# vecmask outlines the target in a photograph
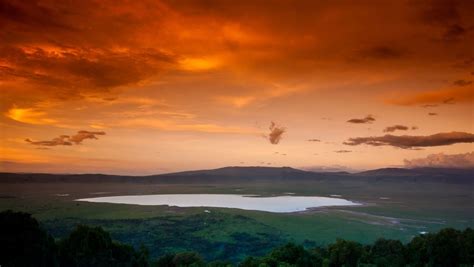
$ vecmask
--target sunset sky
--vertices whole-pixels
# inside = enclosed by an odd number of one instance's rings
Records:
[[[360,170],[393,166],[404,167],[431,166],[474,167],[474,1],[343,1],[269,1],[265,0],[213,1],[9,1],[0,1],[0,171],[71,173],[101,173],[138,175],[229,166],[287,166],[310,169]]]

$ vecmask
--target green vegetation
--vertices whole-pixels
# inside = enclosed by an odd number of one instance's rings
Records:
[[[325,247],[341,238],[366,245],[374,243],[378,238],[398,240],[406,244],[422,231],[433,233],[447,227],[458,229],[474,228],[474,187],[470,185],[447,184],[378,182],[372,183],[361,181],[328,182],[310,181],[312,182],[231,184],[185,184],[179,185],[116,183],[74,183],[6,183],[0,185],[0,211],[10,209],[31,214],[38,220],[44,229],[56,239],[65,239],[79,224],[103,228],[113,239],[137,248],[142,244],[150,249],[150,257],[155,258],[188,250],[197,252],[207,261],[224,261],[241,262],[247,255],[264,256],[275,247],[291,242],[309,247]],[[202,193],[273,195],[284,195],[287,191],[298,195],[327,196],[338,193],[347,199],[364,203],[364,206],[323,208],[300,213],[274,213],[221,208],[183,208],[167,206],[152,206],[78,202],[74,199],[102,196],[148,194]],[[379,199],[386,196],[390,199]]]
[[[375,243],[368,245],[363,245],[357,242],[340,239],[327,246],[318,246],[309,248],[291,243],[275,248],[265,255],[260,257],[249,256],[239,263],[223,261],[206,262],[198,253],[184,251],[165,254],[157,259],[153,259],[145,246],[131,246],[112,240],[109,234],[100,227],[94,227],[79,225],[67,236],[56,241],[41,228],[39,223],[30,214],[19,212],[5,211],[0,213],[0,241],[2,245],[0,252],[0,266],[70,266],[74,267],[91,266],[149,266],[164,267],[193,266],[197,267],[204,266],[216,267],[225,266],[257,267],[290,266],[432,266],[472,266],[474,262],[474,230],[468,228],[463,231],[447,228],[436,233],[417,236],[405,245],[397,240],[378,239]]]
[[[200,254],[204,261],[219,264],[223,261],[242,262],[247,256],[264,257],[274,248],[290,242],[302,245],[306,248],[319,247],[327,248],[336,243],[338,238],[359,243],[364,247],[375,243],[379,237],[388,240],[399,240],[406,245],[421,232],[434,233],[448,227],[460,230],[474,227],[474,184],[441,183],[421,182],[418,178],[394,177],[390,180],[355,176],[350,179],[341,179],[332,175],[322,179],[301,180],[281,181],[269,175],[273,179],[244,182],[237,177],[226,182],[226,177],[216,176],[215,180],[220,182],[206,183],[200,179],[187,184],[96,182],[73,183],[62,181],[52,183],[30,182],[0,183],[0,211],[8,209],[25,212],[33,215],[53,238],[60,240],[67,238],[78,225],[87,225],[91,227],[100,227],[110,234],[110,238],[138,249],[142,244],[149,249],[150,258],[157,259],[165,255],[174,255],[186,251],[194,251]],[[105,196],[148,194],[243,194],[269,196],[293,194],[299,196],[329,196],[336,193],[347,199],[365,204],[357,207],[336,207],[322,208],[300,213],[274,213],[221,208],[183,208],[168,206],[148,206],[117,204],[76,202],[75,199]],[[377,252],[378,261],[381,265],[387,257],[381,252]],[[400,247],[395,243],[385,245],[395,250]],[[393,257],[389,262],[401,260]]]

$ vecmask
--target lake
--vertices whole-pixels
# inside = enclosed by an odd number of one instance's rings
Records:
[[[139,195],[117,196],[77,199],[76,201],[82,201],[100,203],[133,204],[136,205],[163,205],[183,207],[208,207],[233,208],[247,210],[253,210],[282,213],[303,211],[309,208],[336,206],[353,206],[361,204],[340,198],[321,197],[313,196],[278,196],[266,197],[245,195],[223,194],[159,194],[155,195]]]

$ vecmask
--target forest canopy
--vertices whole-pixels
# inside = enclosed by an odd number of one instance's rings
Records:
[[[445,228],[436,233],[430,233],[414,237],[409,243],[405,244],[397,240],[379,239],[372,244],[365,245],[352,241],[340,239],[328,246],[308,248],[301,245],[290,243],[275,248],[263,257],[255,257],[250,255],[240,262],[221,261],[207,262],[199,253],[186,251],[166,254],[157,259],[152,259],[149,255],[149,251],[145,246],[135,247],[112,240],[111,235],[100,227],[92,227],[84,225],[79,225],[67,237],[56,240],[41,227],[40,223],[28,213],[9,211],[0,212],[0,241],[2,245],[0,252],[0,266],[70,266],[74,267],[115,266],[131,267],[154,266],[158,267],[199,266],[219,267],[224,266],[258,267],[289,266],[405,266],[472,266],[474,262],[474,230],[468,228],[462,231],[450,228]]]

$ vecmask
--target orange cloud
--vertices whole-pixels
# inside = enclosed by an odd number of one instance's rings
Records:
[[[33,108],[17,108],[15,107],[10,109],[6,112],[5,116],[13,120],[20,122],[32,124],[53,124],[57,122],[56,120],[47,117],[47,116],[46,112],[40,111]]]
[[[439,104],[456,102],[474,102],[474,87],[470,86],[466,86],[458,88],[452,88],[437,90],[408,94],[401,95],[387,100],[386,101],[391,104],[407,106],[418,105],[435,104]]]
[[[256,129],[240,127],[219,125],[215,124],[207,123],[180,123],[175,121],[169,120],[164,120],[149,118],[139,118],[135,119],[128,119],[117,122],[114,126],[119,127],[131,127],[148,128],[161,130],[166,131],[172,131],[213,133],[230,134],[258,134],[258,131]]]
[[[185,58],[181,60],[180,59],[179,63],[184,70],[195,71],[204,71],[211,70],[218,67],[220,63],[217,59],[209,58]]]
[[[256,100],[256,97],[254,96],[219,96],[218,95],[217,100],[222,103],[231,105],[235,107],[240,108],[248,105],[252,103]]]

